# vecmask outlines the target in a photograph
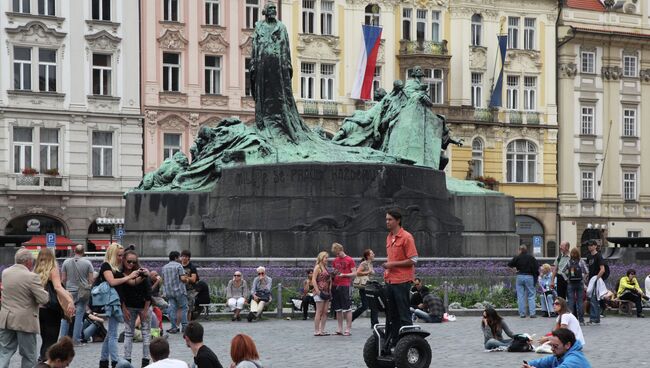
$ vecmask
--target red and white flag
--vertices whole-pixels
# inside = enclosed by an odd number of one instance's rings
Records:
[[[357,71],[356,78],[351,91],[351,98],[366,100],[370,100],[372,93],[372,84],[377,58],[381,38],[382,28],[377,26],[363,25],[362,27],[363,45]]]

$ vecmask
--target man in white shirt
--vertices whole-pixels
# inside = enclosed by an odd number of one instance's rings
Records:
[[[188,368],[188,364],[180,360],[168,358],[170,353],[168,341],[163,338],[156,338],[151,341],[149,348],[151,357],[154,363],[147,366],[149,368]]]

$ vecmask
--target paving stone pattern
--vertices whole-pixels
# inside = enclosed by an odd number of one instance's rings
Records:
[[[205,343],[215,351],[224,367],[230,365],[229,346],[231,338],[237,333],[242,332],[253,336],[266,368],[295,367],[360,368],[365,367],[362,355],[364,342],[371,332],[369,318],[360,318],[353,323],[352,337],[337,336],[313,337],[313,321],[266,319],[255,323],[222,321],[205,322]],[[479,328],[480,317],[458,317],[458,321],[440,324],[421,324],[432,334],[428,339],[434,354],[432,367],[520,367],[523,360],[533,360],[541,355],[533,353],[484,353],[482,335]],[[600,326],[583,326],[586,343],[585,352],[593,367],[650,367],[650,358],[644,340],[650,326],[650,319],[612,316],[603,319]],[[550,318],[524,319],[517,317],[505,317],[508,323],[515,333],[525,332],[539,336],[548,332],[554,323]],[[101,343],[92,343],[77,349],[77,353],[71,367],[97,368]],[[192,363],[192,355],[179,334],[169,336],[172,357]],[[134,348],[134,362],[139,362],[142,350],[139,342]],[[326,329],[333,332],[336,325],[335,320],[328,320]],[[19,367],[19,357],[17,352],[11,362],[11,367]],[[121,354],[123,344],[119,344]]]

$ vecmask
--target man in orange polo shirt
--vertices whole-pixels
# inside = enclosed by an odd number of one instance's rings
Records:
[[[403,326],[412,324],[409,300],[409,292],[415,276],[415,265],[418,259],[418,255],[413,236],[401,227],[401,214],[398,210],[394,209],[386,212],[386,225],[389,232],[386,242],[387,260],[383,265],[388,307],[390,314],[387,318],[387,328],[390,346],[394,346],[398,339],[399,329]]]

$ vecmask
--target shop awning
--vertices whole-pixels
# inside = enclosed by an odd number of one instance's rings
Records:
[[[94,245],[96,250],[106,250],[111,243],[111,241],[107,239],[89,239],[88,241]]]
[[[30,240],[21,244],[28,249],[32,249],[33,250],[38,249],[45,248],[47,244],[45,235],[35,235]],[[74,242],[66,237],[57,235],[56,237],[55,250],[70,250],[75,247],[78,243]]]

